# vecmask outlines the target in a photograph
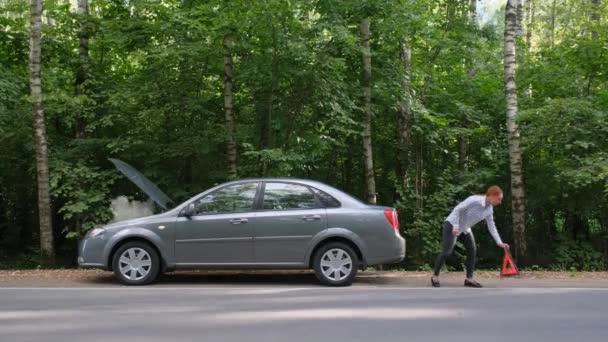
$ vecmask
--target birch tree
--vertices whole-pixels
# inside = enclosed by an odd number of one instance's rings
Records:
[[[512,220],[516,249],[516,255],[522,258],[526,250],[525,227],[525,195],[523,179],[521,141],[519,126],[517,122],[518,108],[516,81],[516,42],[517,20],[517,10],[518,0],[507,0],[505,15],[504,48],[504,82],[506,105],[506,120],[508,135],[508,142],[510,165],[511,191],[512,203]]]
[[[30,7],[30,51],[29,58],[30,92],[32,108],[35,143],[38,195],[38,210],[40,233],[41,263],[45,265],[50,265],[54,264],[55,251],[54,253],[51,207],[49,188],[48,153],[47,148],[47,138],[44,111],[42,99],[41,64],[41,44],[42,22],[41,18],[43,9],[42,0],[31,0]]]
[[[412,102],[411,85],[411,48],[406,39],[402,38],[400,42],[400,60],[402,64],[403,72],[403,76],[401,81],[402,93],[402,97],[399,104],[398,117],[398,156],[399,160],[398,167],[398,172],[399,182],[405,186],[407,182],[409,165],[410,151],[411,145],[412,115],[411,100]]]
[[[227,149],[228,174],[231,179],[236,178],[237,174],[237,151],[235,137],[235,120],[233,112],[233,94],[232,90],[233,86],[233,64],[232,57],[233,39],[231,33],[226,33],[223,38],[224,58],[224,101],[225,125],[228,136]]]
[[[77,12],[79,23],[79,29],[78,33],[79,43],[79,62],[76,72],[75,93],[77,96],[82,95],[87,95],[87,91],[86,91],[89,73],[89,44],[88,21],[88,0],[77,0]],[[76,132],[76,137],[82,139],[86,137],[87,122],[85,105],[83,105],[80,109],[78,114]]]
[[[363,117],[363,144],[364,164],[366,188],[366,201],[371,204],[376,204],[376,190],[374,174],[371,129],[371,74],[372,72],[370,42],[371,37],[370,26],[370,18],[367,17],[361,20],[360,27],[361,40],[362,60],[363,67],[361,80]]]

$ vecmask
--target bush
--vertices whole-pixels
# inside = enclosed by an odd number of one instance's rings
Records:
[[[110,188],[116,177],[115,172],[103,171],[97,168],[87,166],[81,163],[74,164],[56,161],[53,165],[50,182],[52,197],[60,204],[58,212],[64,221],[62,232],[69,239],[78,239],[87,231],[97,225],[109,222],[113,217],[110,207]]]
[[[555,259],[555,263],[551,267],[552,269],[563,270],[597,271],[606,269],[606,264],[602,257],[602,253],[598,252],[588,241],[579,241],[565,238],[561,235],[554,251]]]

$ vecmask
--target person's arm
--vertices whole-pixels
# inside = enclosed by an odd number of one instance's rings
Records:
[[[458,204],[453,210],[453,217],[456,224],[454,224],[454,231],[458,230],[460,232],[464,232],[465,229],[466,231],[466,227],[459,227],[460,220],[460,216],[461,212],[470,206],[475,200],[475,196],[471,196],[466,199]]]
[[[502,241],[498,232],[493,218],[493,214],[491,214],[486,217],[486,223],[489,231],[498,246],[504,247],[504,243]]]

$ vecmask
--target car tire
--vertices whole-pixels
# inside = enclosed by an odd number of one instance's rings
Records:
[[[313,262],[313,266],[316,276],[321,283],[328,286],[350,286],[353,282],[359,268],[359,258],[352,248],[347,244],[339,242],[333,242],[324,245],[317,250],[314,256]]]
[[[149,284],[157,280],[160,275],[160,258],[155,249],[148,243],[141,241],[133,241],[124,244],[119,247],[114,254],[112,264],[115,277],[122,283],[128,285],[144,285]]]

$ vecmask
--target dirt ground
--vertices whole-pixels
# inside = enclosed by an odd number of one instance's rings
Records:
[[[186,286],[209,285],[221,286],[244,285],[261,285],[276,284],[313,286],[317,284],[313,274],[309,271],[181,271],[164,274],[156,285]],[[114,286],[118,285],[110,272],[99,270],[65,269],[61,270],[0,270],[0,287],[63,287]],[[498,271],[480,271],[475,274],[478,280],[488,287],[603,287],[608,288],[608,272],[558,272],[536,271],[523,272],[517,277],[501,278]],[[390,286],[423,287],[428,286],[430,273],[424,272],[367,271],[360,272],[356,279],[355,286]],[[461,286],[464,275],[460,272],[449,272],[441,275],[442,283],[446,286]]]

